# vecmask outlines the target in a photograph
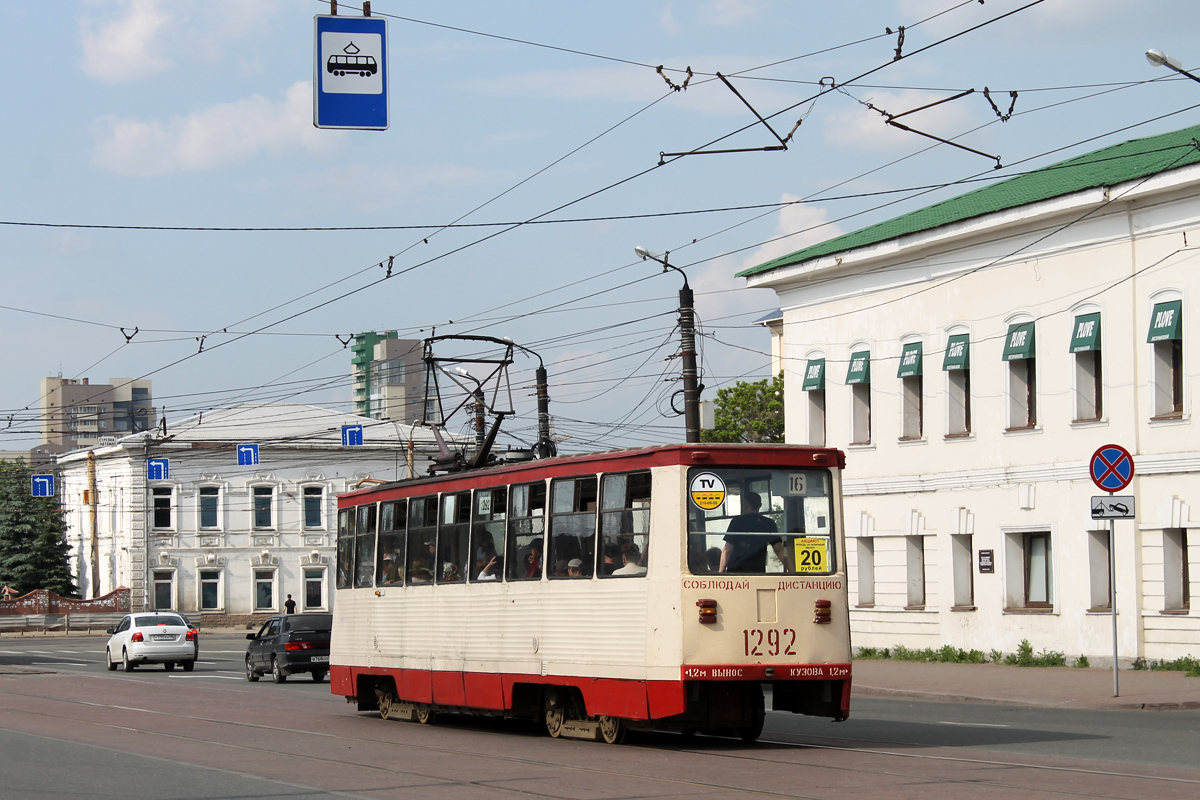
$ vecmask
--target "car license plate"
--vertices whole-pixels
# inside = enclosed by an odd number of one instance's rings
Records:
[[[154,634],[151,638],[155,641],[174,641],[176,637],[171,634]]]
[[[311,658],[311,662],[316,663],[328,663],[329,659],[329,656],[314,656]]]

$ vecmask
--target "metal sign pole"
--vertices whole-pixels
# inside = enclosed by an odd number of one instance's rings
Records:
[[[1112,622],[1113,652],[1113,667],[1114,697],[1119,697],[1118,656],[1118,641],[1116,587],[1117,577],[1115,567],[1116,563],[1115,554],[1115,519],[1109,519],[1110,579],[1110,602]]]

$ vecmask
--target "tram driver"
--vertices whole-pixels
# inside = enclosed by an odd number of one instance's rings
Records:
[[[744,512],[731,519],[726,534],[717,572],[762,574],[766,572],[767,549],[769,545],[783,564],[785,573],[792,571],[789,555],[784,547],[775,522],[761,513],[762,500],[757,492],[746,492],[743,496]]]

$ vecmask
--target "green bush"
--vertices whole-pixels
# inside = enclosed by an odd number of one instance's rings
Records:
[[[1183,671],[1189,677],[1200,677],[1200,659],[1192,656],[1186,656],[1170,661],[1150,661],[1140,658],[1134,662],[1133,667],[1136,670],[1171,671]]]
[[[1075,662],[1073,666],[1076,668],[1090,668],[1090,664],[1088,659],[1086,655],[1081,655]]]

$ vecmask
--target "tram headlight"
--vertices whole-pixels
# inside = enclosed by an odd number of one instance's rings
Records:
[[[699,622],[703,624],[715,624],[717,621],[717,601],[714,599],[700,599],[695,602],[699,610]]]

